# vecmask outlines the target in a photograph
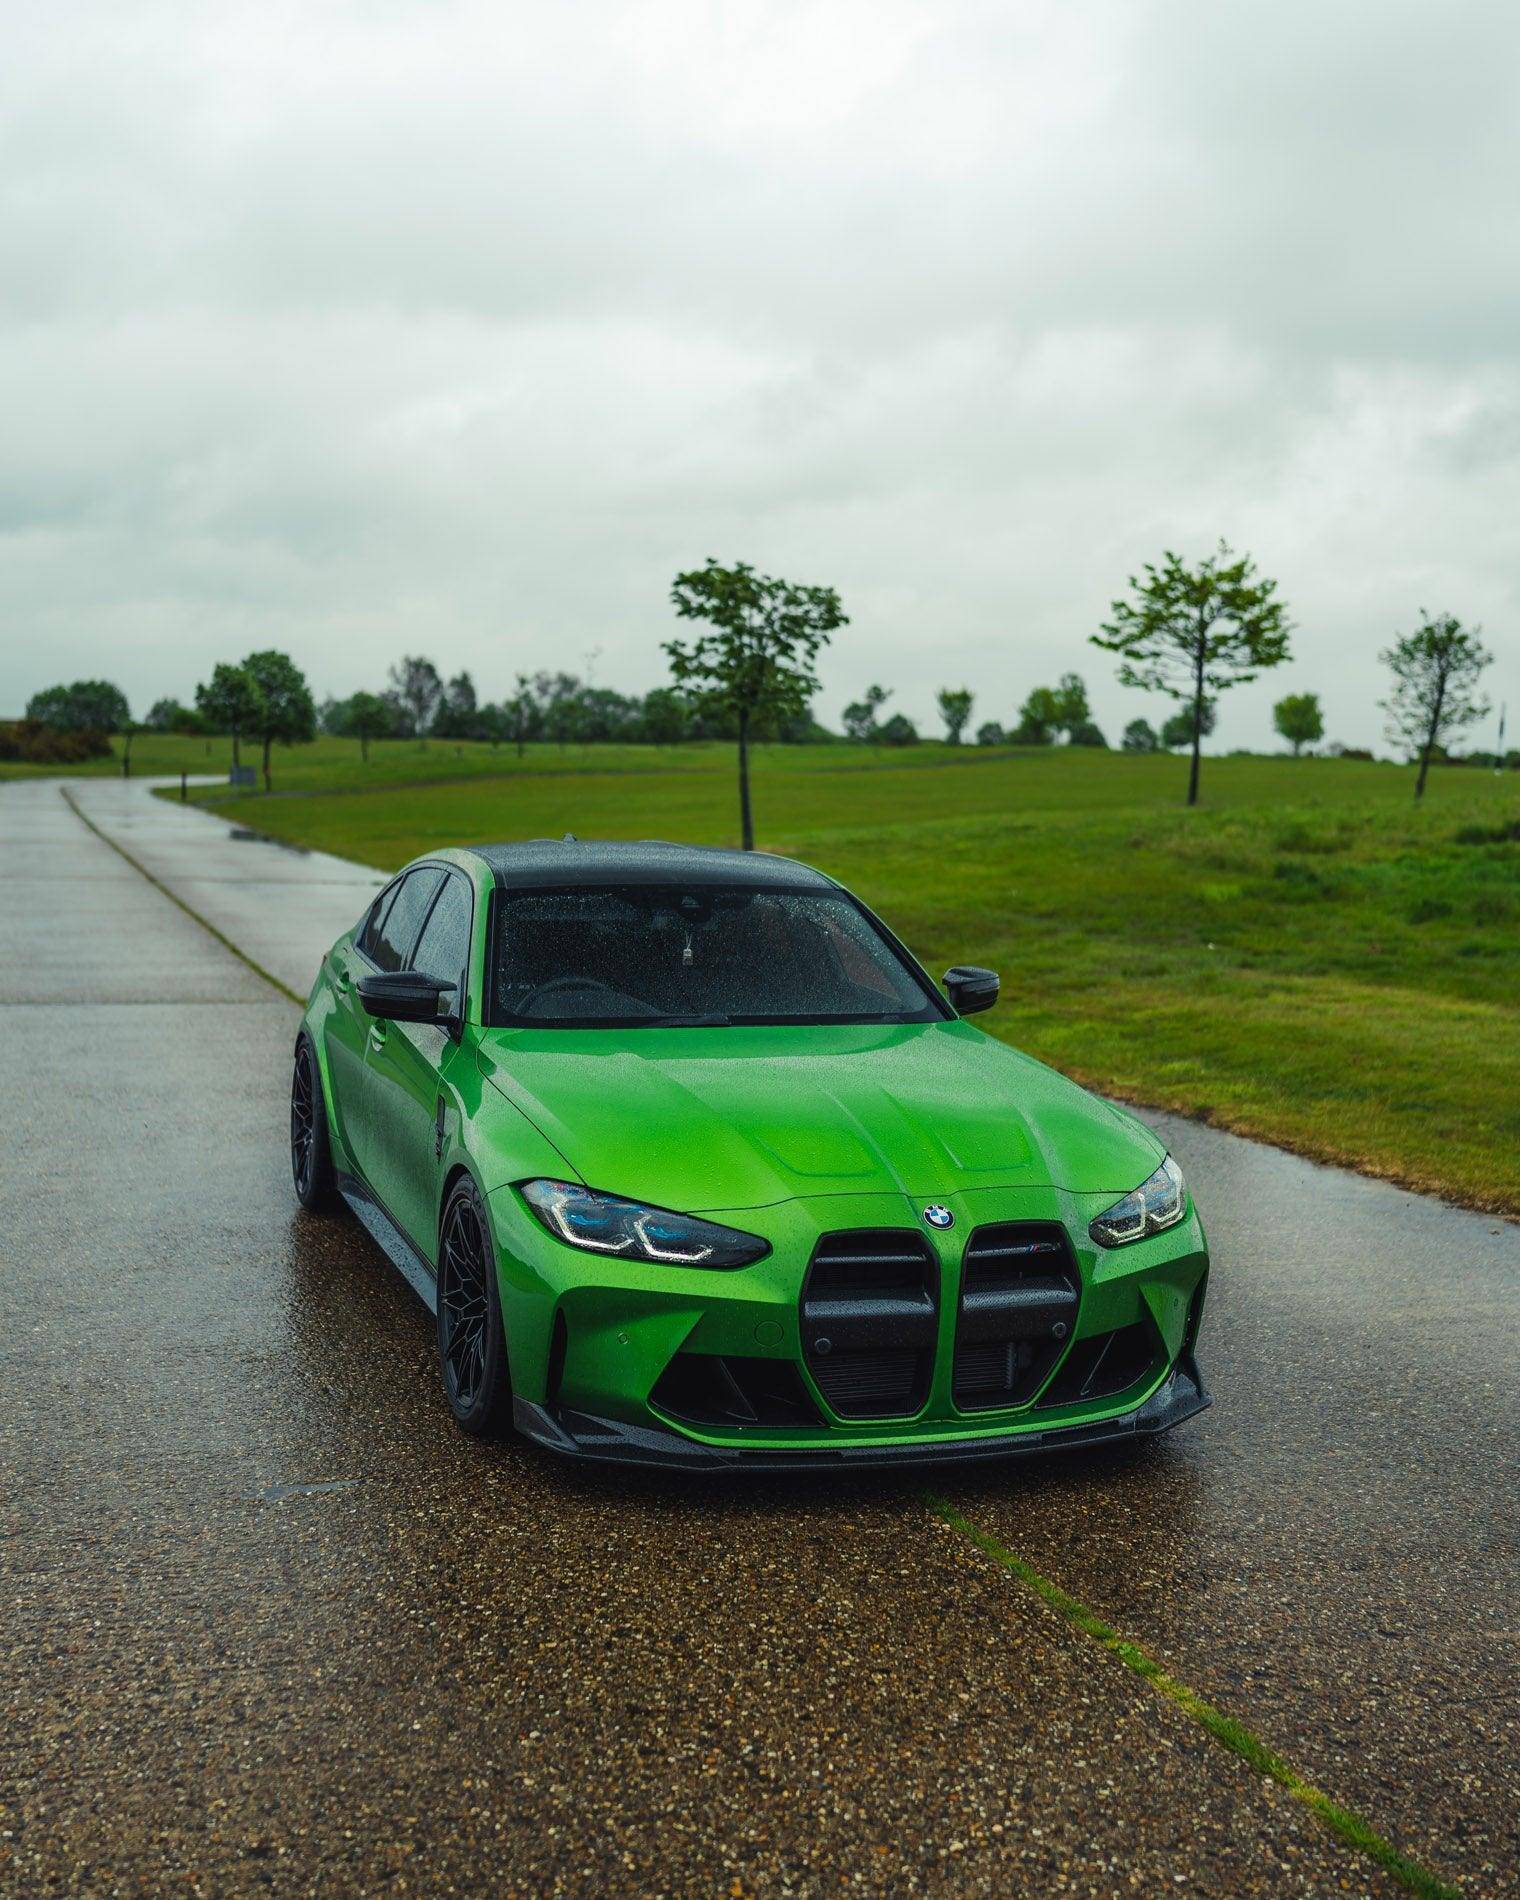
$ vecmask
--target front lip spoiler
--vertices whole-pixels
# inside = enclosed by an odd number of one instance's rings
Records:
[[[565,1408],[556,1411],[515,1397],[514,1424],[525,1439],[564,1456],[599,1462],[694,1471],[833,1471],[955,1465],[1153,1438],[1207,1409],[1212,1401],[1192,1353],[1185,1353],[1161,1387],[1134,1411],[1096,1422],[1013,1432],[1001,1436],[864,1446],[846,1443],[790,1451],[707,1445],[659,1427],[622,1423]]]

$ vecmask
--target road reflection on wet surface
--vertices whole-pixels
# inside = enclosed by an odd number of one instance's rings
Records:
[[[767,1891],[1395,1891],[1394,1884],[932,1515],[911,1478],[708,1480],[564,1466],[517,1445],[482,1449],[453,1430],[438,1388],[428,1316],[355,1225],[295,1209],[283,1141],[293,1009],[81,825],[50,786],[5,787],[0,872],[20,898],[0,915],[0,1024],[4,1037],[4,1470],[0,1882],[21,1891],[300,1889]],[[1445,1877],[1487,1894],[1516,1888],[1514,1607],[1515,1335],[1520,1231],[1190,1127],[1166,1126],[1208,1213],[1218,1261],[1203,1355],[1217,1407],[1155,1447],[936,1475],[935,1489]]]

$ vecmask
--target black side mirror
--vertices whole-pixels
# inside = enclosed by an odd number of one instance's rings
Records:
[[[356,986],[361,1003],[370,1015],[390,1021],[428,1023],[447,1028],[454,1021],[457,986],[447,980],[413,971],[375,973],[362,977]]]
[[[954,966],[945,972],[943,983],[952,1007],[962,1016],[988,1009],[999,1000],[1000,980],[996,972],[977,966]]]

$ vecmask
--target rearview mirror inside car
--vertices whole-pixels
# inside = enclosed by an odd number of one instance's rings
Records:
[[[454,1018],[457,986],[443,979],[413,971],[379,972],[362,977],[356,987],[364,1008],[372,1016],[398,1022],[413,1022],[446,1025]]]
[[[1000,980],[997,972],[977,966],[953,966],[944,973],[943,983],[952,1007],[962,1016],[988,1009],[999,1000]]]

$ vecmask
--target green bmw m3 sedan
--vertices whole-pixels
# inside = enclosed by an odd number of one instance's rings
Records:
[[[963,1020],[999,999],[994,972],[953,967],[937,987],[894,934],[833,878],[777,857],[663,844],[564,840],[439,851],[404,868],[324,958],[297,1038],[290,1119],[294,1186],[309,1209],[342,1198],[435,1314],[443,1388],[458,1424],[479,1435],[511,1429],[561,1454],[699,1469],[825,1467],[963,1460],[1136,1438],[1166,1430],[1209,1404],[1195,1355],[1209,1265],[1203,1230],[1178,1167],[1144,1124]]]

